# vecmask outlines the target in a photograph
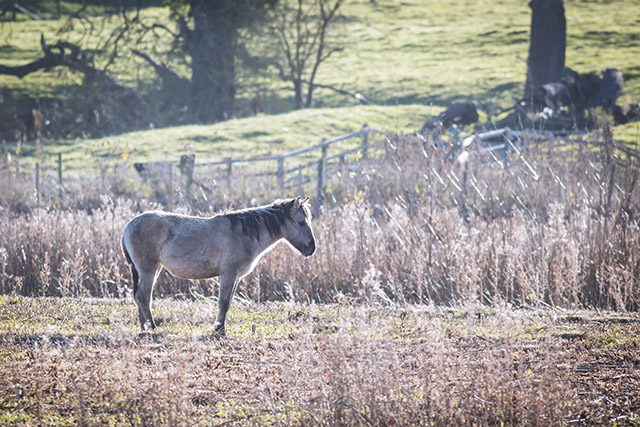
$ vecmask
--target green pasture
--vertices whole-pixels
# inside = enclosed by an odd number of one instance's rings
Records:
[[[455,101],[474,100],[483,111],[481,120],[490,112],[495,116],[523,93],[529,42],[530,11],[526,2],[457,0],[449,2],[430,0],[353,0],[343,4],[341,18],[331,34],[331,43],[344,49],[329,58],[319,69],[317,83],[338,87],[367,97],[375,106],[358,105],[350,98],[327,89],[317,89],[317,109],[292,112],[292,90],[269,69],[253,70],[238,68],[237,97],[240,114],[248,114],[250,103],[259,100],[261,114],[208,126],[194,125],[155,130],[150,122],[149,130],[91,140],[22,142],[21,146],[4,144],[2,150],[20,156],[27,170],[37,159],[42,162],[61,151],[69,171],[84,170],[89,160],[121,158],[131,162],[178,159],[181,154],[194,153],[203,161],[285,152],[360,128],[365,123],[374,128],[403,132],[419,129],[425,119]],[[610,67],[620,68],[625,78],[625,86],[619,104],[638,103],[640,95],[640,56],[638,52],[640,21],[635,0],[587,1],[566,0],[565,4],[567,23],[567,65],[581,72],[599,72]],[[92,17],[97,9],[88,7],[85,20],[70,22],[50,14],[38,21],[22,18],[18,21],[0,23],[0,59],[6,65],[22,64],[40,57],[40,33],[51,43],[63,38],[86,47],[95,46],[116,28],[116,20]],[[0,75],[1,98],[0,115],[12,111],[26,99],[73,98],[82,77],[61,68],[31,74],[22,79]],[[150,67],[129,52],[135,46],[122,46],[118,60],[108,69],[118,82],[144,92],[158,83]],[[637,125],[616,127],[616,138],[632,145],[638,140]],[[172,25],[164,8],[149,6],[142,11],[141,20],[161,19]],[[168,38],[152,46],[149,42],[135,47],[159,57],[168,47]],[[248,45],[254,55],[267,47],[255,37]],[[77,10],[80,3],[61,1],[62,10]],[[106,58],[95,57],[97,66],[105,64]],[[178,67],[177,71],[186,76],[189,70]],[[92,33],[85,31],[93,24]]]
[[[230,158],[245,158],[283,154],[299,148],[321,143],[323,139],[328,139],[359,130],[366,124],[375,129],[403,133],[409,133],[420,129],[426,117],[440,111],[434,107],[412,104],[393,107],[371,106],[312,109],[279,114],[229,120],[212,125],[187,125],[160,129],[140,131],[96,139],[76,140],[66,140],[51,142],[30,142],[6,145],[13,159],[19,153],[21,171],[32,171],[36,161],[43,167],[56,168],[59,152],[62,156],[65,175],[86,174],[90,165],[100,166],[104,164],[169,161],[178,163],[182,154],[195,154],[197,162],[221,161]],[[362,139],[355,138],[343,142],[332,148],[328,155],[362,144]],[[320,151],[292,159],[288,166],[319,157]]]

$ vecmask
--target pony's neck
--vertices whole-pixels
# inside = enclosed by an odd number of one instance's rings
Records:
[[[255,247],[256,255],[264,254],[269,251],[275,247],[277,243],[284,239],[281,232],[277,235],[273,235],[268,232],[267,228],[263,226],[259,234],[259,237],[256,238],[257,243]]]
[[[270,233],[269,230],[264,222],[261,223],[260,231],[257,238],[258,246],[260,253],[272,248],[277,243],[285,237],[282,234],[282,230],[280,230],[275,234]]]

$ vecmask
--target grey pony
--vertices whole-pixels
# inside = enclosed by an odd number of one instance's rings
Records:
[[[157,211],[145,212],[135,217],[125,226],[122,238],[122,246],[125,257],[131,265],[133,280],[133,293],[138,309],[140,323],[143,330],[156,328],[150,309],[153,289],[158,276],[163,268],[178,277],[190,279],[201,279],[220,276],[218,310],[215,326],[215,333],[225,336],[225,320],[233,293],[239,281],[253,270],[261,257],[281,241],[286,241],[307,258],[315,252],[316,242],[311,225],[311,216],[308,198],[304,199],[298,198],[277,201],[269,205],[244,210],[232,211],[206,218]]]

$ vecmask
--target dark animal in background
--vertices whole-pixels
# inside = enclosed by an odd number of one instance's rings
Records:
[[[624,82],[622,72],[617,69],[606,69],[602,74],[598,92],[595,101],[595,107],[601,106],[607,113],[611,113],[622,90]]]
[[[476,106],[473,102],[465,102],[463,103],[454,103],[438,116],[430,119],[426,121],[421,130],[423,132],[437,128],[447,128],[455,124],[459,126],[471,124],[478,122],[479,117]]]
[[[613,115],[615,124],[624,124],[637,121],[640,121],[640,104],[630,104],[627,109],[626,114],[622,107],[615,105],[613,108]]]
[[[600,77],[594,73],[578,73],[566,66],[561,77],[558,81],[541,85],[534,93],[534,105],[550,108],[556,115],[561,114],[561,107],[567,107],[571,116],[578,119],[582,119],[586,110],[598,107],[602,107],[607,113],[611,113],[622,90],[624,82],[621,71],[617,69],[607,69],[601,73]]]
[[[444,127],[447,127],[453,124],[460,125],[464,125],[476,123],[478,121],[479,117],[475,104],[471,102],[465,102],[463,103],[455,103],[448,107],[444,112],[440,114],[439,118],[442,122]]]
[[[554,111],[560,111],[562,106],[567,106],[571,110],[575,108],[571,94],[571,92],[565,83],[555,82],[542,85],[540,94],[544,99],[544,105]]]

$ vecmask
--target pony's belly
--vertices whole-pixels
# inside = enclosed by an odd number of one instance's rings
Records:
[[[209,265],[195,264],[163,263],[163,267],[171,274],[178,277],[188,279],[205,279],[221,275],[220,274],[219,269],[213,267]]]

